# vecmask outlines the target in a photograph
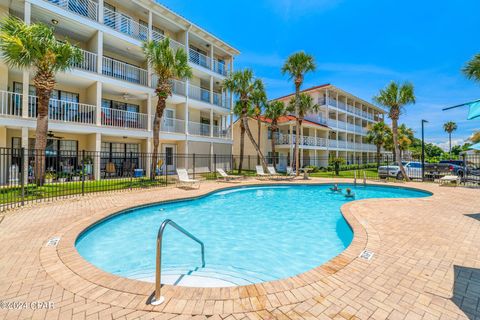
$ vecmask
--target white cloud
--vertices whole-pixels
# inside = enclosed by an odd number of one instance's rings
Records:
[[[445,151],[449,151],[449,143],[448,138],[446,141],[438,142],[433,142],[433,144],[439,147],[443,150]],[[466,141],[463,139],[452,139],[452,147],[453,147],[457,145],[463,145]]]

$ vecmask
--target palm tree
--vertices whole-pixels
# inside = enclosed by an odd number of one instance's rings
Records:
[[[480,81],[480,53],[478,53],[468,62],[467,63],[462,70],[462,71],[468,79],[474,80],[476,81]]]
[[[298,112],[300,101],[300,90],[303,83],[304,79],[306,73],[315,71],[316,67],[315,61],[313,56],[302,51],[293,54],[288,57],[281,70],[283,74],[288,74],[294,82],[295,88],[295,113],[297,117],[296,130],[295,150],[295,154],[296,174],[299,175],[299,116]]]
[[[240,156],[238,173],[241,173],[243,164],[244,150],[244,138],[246,133],[260,158],[262,164],[266,169],[267,165],[264,156],[254,138],[249,127],[249,118],[252,114],[252,107],[253,101],[252,96],[258,89],[262,83],[260,79],[254,79],[253,71],[249,69],[244,69],[231,73],[223,82],[223,86],[230,91],[238,96],[238,99],[235,105],[234,112],[236,115],[240,117],[240,127],[241,131],[240,140]]]
[[[192,70],[188,63],[188,56],[183,48],[173,49],[170,45],[170,41],[168,37],[161,41],[147,41],[143,43],[143,51],[147,61],[156,75],[158,80],[156,84],[155,92],[158,98],[157,105],[155,111],[153,127],[153,148],[151,178],[155,178],[158,153],[159,141],[159,136],[161,121],[166,105],[167,98],[172,95],[172,81],[176,78],[184,79],[192,77]]]
[[[387,108],[388,108],[388,115],[392,122],[392,134],[393,146],[395,153],[396,161],[404,178],[408,181],[410,180],[406,173],[401,161],[401,159],[398,141],[398,120],[405,106],[409,104],[414,104],[415,102],[414,86],[408,82],[401,84],[393,81],[384,88],[380,90],[379,94],[373,98],[375,102]]]
[[[403,158],[404,152],[405,151],[407,151],[410,147],[413,141],[414,137],[414,133],[412,129],[407,127],[405,124],[401,124],[398,128],[398,142],[400,153],[400,157]]]
[[[480,131],[477,131],[472,134],[472,136],[468,139],[473,143],[479,143],[480,141]]]
[[[275,144],[276,134],[278,130],[278,119],[286,114],[286,107],[283,101],[273,101],[267,104],[266,103],[265,113],[265,117],[271,120],[270,125],[271,139],[272,159],[273,165],[276,169],[276,157]]]
[[[37,116],[35,146],[35,178],[39,184],[43,183],[45,161],[44,161],[48,129],[49,100],[56,83],[55,73],[67,71],[83,60],[82,52],[67,40],[62,42],[56,39],[53,29],[46,25],[39,23],[28,25],[18,18],[11,16],[4,19],[0,24],[0,52],[9,67],[33,71],[33,81],[37,97]]]
[[[376,145],[377,168],[380,166],[381,148],[386,145],[390,134],[391,130],[388,125],[383,122],[378,122],[373,125],[369,126],[368,129],[366,138],[367,142]]]
[[[448,133],[449,137],[449,154],[451,154],[452,148],[451,142],[451,138],[452,132],[456,131],[457,129],[457,125],[456,123],[452,121],[448,121],[443,125],[444,131]]]
[[[257,142],[260,150],[261,144],[261,120],[260,116],[262,115],[262,110],[267,102],[267,96],[265,91],[265,87],[261,79],[257,79],[258,82],[254,91],[252,94],[252,102],[254,107],[253,111],[253,115],[257,121]],[[257,165],[261,164],[260,163],[260,156],[261,155],[257,154]]]
[[[305,115],[312,113],[317,113],[320,107],[319,105],[315,103],[313,98],[309,94],[301,93],[298,100],[295,96],[289,101],[288,111],[292,113],[295,109],[297,113],[296,122],[297,120],[296,133],[296,149],[298,147],[299,133],[302,129],[302,125]],[[296,158],[296,165],[297,175],[299,174],[298,170],[299,166],[298,162],[298,158]],[[298,157],[298,148],[295,153]],[[299,101],[299,103],[296,102]]]

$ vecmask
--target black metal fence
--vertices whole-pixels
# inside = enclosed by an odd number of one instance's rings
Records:
[[[177,180],[176,168],[185,168],[193,179],[217,179],[216,169],[220,168],[231,174],[238,174],[241,158],[237,155],[175,154],[171,153],[159,154],[131,152],[53,151],[40,152],[35,150],[4,148],[0,148],[0,210],[10,208],[32,202],[65,197],[73,195],[84,195],[89,193],[159,187],[175,184]],[[375,180],[386,179],[397,181],[405,179],[391,155],[383,155],[379,158],[362,156],[340,158],[328,157],[313,157],[305,154],[300,157],[301,168],[309,168],[311,176],[320,177],[340,177]],[[470,186],[480,185],[480,154],[472,154],[433,163],[426,163],[422,171],[422,163],[417,159],[404,157],[405,172],[410,179],[418,181],[435,181],[445,176],[456,177],[460,183]],[[288,167],[296,167],[288,156],[267,157],[266,161],[271,166],[274,162],[277,172],[286,172]],[[241,174],[254,176],[256,167],[260,163],[256,155],[243,157]]]

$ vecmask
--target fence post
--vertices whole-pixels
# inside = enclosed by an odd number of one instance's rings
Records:
[[[25,180],[24,182],[25,174],[25,148],[22,147],[21,150],[21,162],[20,160],[22,170],[21,175],[21,202],[22,206],[24,206],[25,194]],[[27,170],[28,172],[28,167]]]
[[[82,159],[81,163],[82,171],[82,187],[81,185],[82,191],[82,196],[84,196],[85,192],[85,168],[84,164],[85,154],[85,150],[82,150]]]
[[[196,157],[195,153],[193,153],[193,179],[195,179],[195,174],[196,172],[195,173],[196,159],[195,161]]]
[[[165,186],[168,186],[168,180],[167,163],[167,157],[165,153],[164,156],[164,171],[163,169],[164,173],[165,181]]]
[[[230,169],[233,173],[234,167],[233,169],[234,158],[233,154],[231,154],[230,161]]]
[[[134,172],[133,165],[133,156],[131,151],[130,154],[130,190],[132,190],[133,184],[133,176]]]
[[[216,175],[216,167],[217,161],[216,154],[214,154],[214,166],[213,170],[214,169],[213,171]]]
[[[250,155],[246,156],[248,157],[248,170],[252,170],[250,168]]]
[[[461,182],[465,182],[464,183],[466,186],[468,172],[466,171],[468,170],[466,158],[466,154],[464,154],[466,153],[462,154],[463,163],[464,167],[464,170],[463,177],[461,177]]]

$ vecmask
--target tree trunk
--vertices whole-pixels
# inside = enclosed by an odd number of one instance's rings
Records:
[[[377,149],[376,152],[378,153],[376,154],[377,160],[377,170],[380,166],[380,162],[381,150],[381,145],[376,145]]]
[[[263,155],[263,154],[259,148],[259,147],[254,138],[249,127],[248,121],[248,117],[245,113],[242,118],[242,120],[244,124],[245,130],[249,138],[257,153],[260,157],[261,162],[265,169],[268,166]]]
[[[451,144],[451,132],[449,132],[449,155],[451,159],[451,151],[452,147]]]
[[[261,142],[261,123],[260,116],[257,116],[257,131],[258,129],[257,136],[258,146],[260,150]],[[261,164],[260,163],[260,156],[261,155],[257,154],[257,165]]]
[[[271,140],[272,158],[272,163],[274,168],[276,169],[276,157],[275,146],[276,136],[275,138],[277,128],[276,127],[276,121],[272,120],[271,135]]]
[[[48,126],[48,120],[50,92],[44,92],[38,91],[37,94],[38,99],[37,104],[37,117],[34,153],[35,157],[35,168],[34,172],[36,184],[39,185],[43,185],[45,170],[45,151],[47,142]]]
[[[240,122],[241,135],[240,136],[240,157],[239,162],[238,173],[241,174],[242,170],[244,154],[244,147],[245,127],[242,119]]]
[[[299,171],[299,126],[300,128],[299,121],[299,115],[300,95],[300,85],[296,81],[295,85],[296,89],[295,96],[295,107],[296,119],[295,148],[295,164],[296,176],[299,176],[300,172]]]
[[[392,119],[392,134],[394,147],[396,160],[397,164],[399,167],[404,179],[407,181],[410,181],[410,179],[407,175],[402,163],[400,151],[398,143],[398,126],[397,119]]]
[[[156,171],[158,160],[159,135],[161,123],[161,119],[163,115],[166,105],[166,100],[162,95],[157,97],[158,99],[154,118],[153,129],[153,146],[152,163],[151,178],[154,179],[156,175]],[[165,162],[165,171],[167,168]]]

